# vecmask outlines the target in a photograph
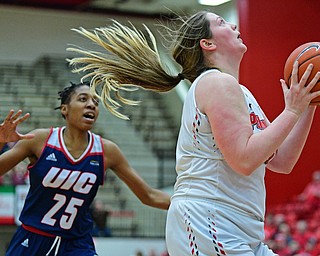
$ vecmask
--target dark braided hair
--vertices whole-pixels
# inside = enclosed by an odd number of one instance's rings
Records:
[[[61,105],[65,104],[69,104],[70,100],[72,95],[76,89],[82,86],[89,86],[90,88],[90,83],[88,82],[84,82],[76,84],[77,83],[70,82],[71,85],[67,87],[66,87],[61,91],[58,92],[58,100],[60,100],[60,106],[59,106],[53,109],[56,109],[54,110],[61,109]],[[66,118],[64,117],[66,116],[62,115],[63,118]]]

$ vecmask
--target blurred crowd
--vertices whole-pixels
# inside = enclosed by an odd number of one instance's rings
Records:
[[[17,185],[28,184],[29,182],[27,168],[27,163],[22,162],[12,168],[12,170],[1,176],[0,177],[0,185]],[[9,149],[15,144],[13,143],[7,143],[0,151],[0,155],[2,154]]]
[[[271,210],[267,211],[265,226],[265,239],[270,248],[272,249],[281,256],[320,256],[320,170],[313,173],[312,180],[305,188],[303,192],[294,198],[289,202],[278,206]]]

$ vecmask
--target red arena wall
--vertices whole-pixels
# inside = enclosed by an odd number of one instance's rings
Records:
[[[319,0],[283,0],[279,1],[273,0],[269,1],[261,0],[238,0],[239,20],[239,24],[241,36],[248,48],[248,50],[243,60],[240,75],[240,82],[245,85],[253,92],[264,111],[271,121],[283,110],[284,103],[281,86],[279,80],[283,75],[283,70],[285,62],[290,53],[298,46],[306,42],[315,41],[320,41],[320,33],[318,28],[319,20],[320,4]],[[320,140],[319,134],[320,128],[320,111],[318,108],[308,140],[300,158],[292,173],[288,175],[278,174],[268,171],[266,175],[267,197],[267,205],[273,205],[286,202],[302,191],[311,178],[313,171],[320,169],[320,150],[318,147]]]

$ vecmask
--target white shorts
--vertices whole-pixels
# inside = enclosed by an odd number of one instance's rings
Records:
[[[174,198],[171,203],[167,216],[166,231],[166,244],[170,256],[187,256],[191,255],[204,256],[224,256],[228,255],[237,256],[273,256],[278,255],[274,253],[262,242],[264,238],[264,223],[253,216],[249,216],[245,213],[220,204],[218,205],[213,201],[190,200]]]

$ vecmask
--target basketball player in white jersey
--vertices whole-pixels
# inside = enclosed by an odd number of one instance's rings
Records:
[[[171,43],[168,49],[180,70],[179,75],[173,75],[161,61],[154,35],[146,28],[149,37],[131,25],[125,26],[115,21],[109,26],[97,28],[93,31],[82,28],[74,30],[103,47],[104,53],[75,47],[68,49],[81,55],[70,60],[71,64],[76,66],[76,71],[90,71],[88,75],[93,77],[91,83],[92,87],[103,85],[104,89],[111,88],[120,91],[123,86],[139,86],[145,89],[161,92],[172,90],[182,79],[187,79],[192,84],[185,99],[176,151],[176,166],[177,178],[172,199],[167,217],[166,232],[166,241],[170,256],[219,256],[223,255],[242,256],[269,256],[276,255],[263,242],[264,236],[265,199],[266,195],[264,178],[267,166],[271,171],[287,174],[291,172],[299,157],[306,141],[317,106],[310,105],[311,100],[319,96],[320,92],[310,92],[320,77],[319,71],[309,84],[305,84],[313,67],[309,66],[299,82],[297,78],[297,62],[294,65],[290,87],[281,79],[285,106],[282,112],[273,122],[269,121],[250,91],[239,83],[239,70],[241,61],[247,49],[235,24],[231,24],[217,14],[202,11],[188,17],[180,17],[173,21],[181,21],[175,26],[161,25],[169,33],[167,38]],[[109,106],[108,97],[102,97],[104,104]]]

